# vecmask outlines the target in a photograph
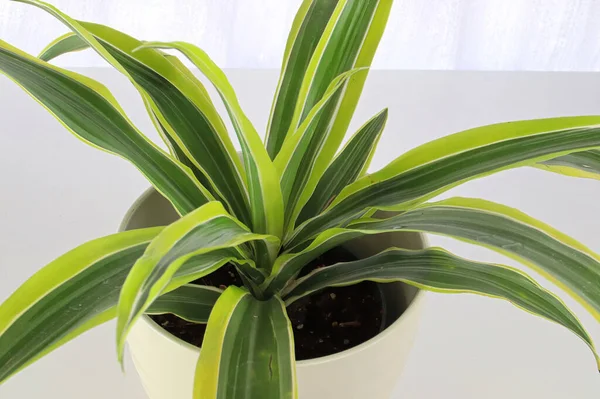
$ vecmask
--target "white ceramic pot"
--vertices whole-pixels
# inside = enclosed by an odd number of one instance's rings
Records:
[[[300,399],[380,399],[388,399],[401,373],[414,339],[422,307],[423,294],[418,290],[400,283],[382,284],[386,304],[385,315],[388,321],[388,327],[374,338],[358,346],[331,356],[297,362],[297,373]],[[199,349],[173,336],[160,327],[145,315],[133,328],[128,338],[129,350],[144,387],[150,399],[191,399],[195,366],[199,355]],[[126,230],[167,224],[177,219],[177,214],[168,202],[151,188],[145,192],[131,208],[122,223],[121,230]],[[359,258],[369,256],[391,246],[413,249],[423,248],[425,243],[422,235],[414,233],[391,233],[357,239],[344,246]]]

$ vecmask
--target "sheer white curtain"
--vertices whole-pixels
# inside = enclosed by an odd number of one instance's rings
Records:
[[[395,0],[387,30],[374,63],[374,68],[387,69],[599,71],[600,67],[600,0]],[[194,43],[205,49],[223,68],[278,68],[288,30],[300,0],[49,0],[55,5],[76,18],[110,25],[145,40],[182,40]],[[35,54],[52,39],[66,30],[49,16],[24,4],[0,1],[0,38]],[[94,66],[103,64],[94,53],[86,52],[64,57],[57,63],[64,66]]]

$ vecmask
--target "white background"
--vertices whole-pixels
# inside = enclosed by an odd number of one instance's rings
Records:
[[[50,115],[7,79],[0,77],[0,112],[3,127],[0,133],[0,178],[2,191],[0,211],[0,302],[40,267],[67,250],[87,240],[114,232],[128,207],[148,185],[134,168],[120,159],[91,148],[71,136]],[[538,399],[597,399],[600,394],[600,380],[594,360],[586,345],[564,328],[527,314],[502,301],[477,296],[428,294],[418,336],[404,372],[399,380],[394,399]],[[412,147],[447,134],[483,124],[516,119],[597,113],[600,108],[600,79],[593,73],[403,72],[375,71],[370,77],[352,129],[386,106],[390,107],[390,118],[372,166],[374,171]],[[115,326],[111,322],[65,345],[0,386],[0,399],[46,398],[51,399],[144,399],[135,370],[127,362],[127,374],[123,377],[115,358]],[[517,207],[574,237],[600,253],[599,181],[569,178],[529,168],[505,172],[460,186],[446,194],[482,197]],[[277,76],[276,71],[228,71],[242,105],[259,130],[263,132]],[[78,70],[107,83],[141,129],[158,141],[136,93],[118,73],[105,69]],[[442,245],[462,256],[487,261],[516,265],[511,261],[488,250],[432,236],[432,245]],[[600,326],[568,297],[564,300],[573,307],[596,341],[600,344]]]
[[[379,69],[492,70],[600,71],[600,0],[395,0],[386,32],[373,66]],[[290,25],[300,0],[48,0],[75,18],[111,25],[143,40],[181,40],[191,42],[203,48],[220,66],[230,68],[278,68]],[[66,30],[50,16],[30,6],[0,0],[0,38],[36,55],[46,44]],[[103,62],[92,52],[63,57],[58,64],[72,66],[99,66]]]
[[[3,122],[0,132],[0,301],[4,300],[20,283],[56,256],[88,239],[114,232],[129,205],[148,185],[134,168],[120,160],[90,148],[72,137],[40,107],[6,79],[0,77],[0,116]],[[503,302],[469,295],[451,296],[428,294],[420,331],[405,372],[399,380],[395,398],[412,399],[597,398],[600,393],[600,380],[588,348],[568,331],[520,311]],[[373,65],[378,69],[600,71],[600,0],[395,0],[387,31]],[[409,148],[452,132],[487,123],[513,119],[598,113],[600,109],[600,78],[593,73],[375,72],[371,77],[354,123],[355,127],[383,107],[390,106],[391,117],[372,167],[377,169]],[[224,68],[277,69],[298,0],[57,0],[52,3],[77,18],[112,25],[142,39],[185,40],[203,47]],[[145,398],[131,364],[123,377],[115,360],[114,325],[109,323],[66,345],[0,386],[1,399],[47,398],[134,399]],[[579,239],[596,251],[600,251],[599,181],[570,179],[529,168],[503,173],[461,186],[448,195],[480,196],[517,207]],[[0,38],[35,54],[65,29],[45,13],[25,5],[0,1]],[[277,74],[273,71],[229,71],[246,111],[259,128],[264,127]],[[117,73],[95,69],[80,70],[109,84],[140,128],[157,139],[135,93]],[[443,245],[460,255],[487,261],[515,263],[489,251],[433,236],[433,245]],[[59,66],[98,66],[104,63],[91,51],[61,57]],[[600,343],[600,326],[567,297],[566,302],[574,307],[596,341]]]

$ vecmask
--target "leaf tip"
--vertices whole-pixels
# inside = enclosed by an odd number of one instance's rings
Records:
[[[127,325],[123,323],[118,319],[117,322],[116,346],[117,352],[117,359],[121,366],[122,371],[124,372],[124,361],[123,363],[124,355],[125,345],[127,333]]]
[[[124,355],[125,344],[124,340],[118,337],[117,340],[117,359],[120,365],[121,371],[125,374]]]
[[[132,50],[133,53],[138,52],[140,50],[147,48],[146,45],[146,43],[142,43],[142,44],[136,47]]]

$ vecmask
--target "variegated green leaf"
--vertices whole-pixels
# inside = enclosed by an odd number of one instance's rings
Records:
[[[152,143],[134,127],[108,89],[96,81],[75,73],[51,65],[27,54],[0,40],[0,71],[18,84],[42,105],[72,133],[87,143],[128,160],[135,165],[156,188],[161,193],[172,202],[177,210],[183,215],[212,199],[210,193],[198,183],[188,168],[171,158]]]
[[[213,398],[280,399],[297,399],[294,347],[292,329],[283,303],[277,296],[265,301],[258,300],[244,290],[231,285],[219,298],[210,316],[195,375],[194,398],[200,399]]]
[[[224,200],[234,215],[244,222],[249,223],[248,196],[244,181],[245,177],[244,171],[222,121],[202,84],[189,73],[186,68],[174,63],[159,51],[152,49],[145,49],[134,54],[133,50],[140,46],[142,42],[114,29],[101,25],[74,20],[49,4],[35,0],[14,0],[36,6],[48,12],[62,22],[109,63],[131,80],[160,122],[169,136],[211,183],[219,198]],[[60,49],[48,49],[57,54]]]
[[[73,52],[80,51],[89,48],[89,45],[78,36],[71,32],[69,32],[59,37],[50,43],[40,52],[39,59],[48,62],[54,58],[63,54]]]
[[[326,141],[337,101],[345,84],[349,78],[361,70],[351,70],[339,76],[333,81],[321,100],[315,105],[296,132],[289,136],[275,160],[274,164],[280,175],[279,179],[285,208],[285,225],[289,228],[293,228],[295,219],[302,201],[306,201],[306,192],[312,191],[321,174],[319,170],[315,170],[315,164],[319,161],[323,144]]]
[[[206,253],[195,255],[187,259],[176,271],[165,291],[169,291],[188,283],[196,280],[206,275],[206,270],[215,270],[228,263],[236,267],[242,280],[250,287],[255,287],[263,283],[265,279],[265,275],[261,269],[256,268],[254,261],[247,259],[242,249],[234,247],[228,247]]]
[[[557,284],[582,304],[600,321],[600,256],[573,239],[545,224],[513,208],[480,199],[464,198],[453,198],[417,207],[392,218],[353,223],[348,227],[363,230],[398,230],[419,231],[445,235],[489,248],[524,263]]]
[[[189,284],[180,287],[157,298],[144,313],[149,314],[163,314],[168,313],[173,314],[187,321],[195,323],[207,323],[211,312],[222,291],[213,287]]]
[[[286,243],[286,247],[294,246],[322,231],[354,218],[368,208],[402,210],[424,201],[464,182],[500,171],[521,166],[527,166],[576,151],[592,149],[600,145],[600,116],[543,119],[504,123],[480,127],[451,135],[420,146],[404,154],[379,171],[358,180],[343,190],[323,213],[299,226]]]
[[[365,235],[377,234],[391,232],[398,230],[393,227],[384,230],[384,226],[380,229],[370,228],[370,225],[362,229],[357,226],[350,226],[350,228],[344,228],[338,227],[329,229],[319,234],[311,242],[306,242],[289,249],[278,257],[275,262],[271,273],[262,285],[267,295],[272,295],[279,294],[288,287],[307,264],[329,250],[341,245],[346,242]]]
[[[250,241],[261,240],[275,253],[279,247],[279,240],[273,236],[254,234],[227,213],[220,202],[210,202],[166,227],[150,244],[140,259],[136,262],[128,276],[120,295],[118,308],[117,335],[118,353],[121,361],[126,335],[133,324],[158,296],[165,292],[175,274],[182,265],[193,258],[214,251],[238,246]],[[206,262],[193,273],[195,278],[208,274],[222,265],[222,263]],[[250,259],[246,263],[253,263]]]
[[[278,294],[291,283],[296,276],[300,273],[303,267],[313,260],[327,251],[338,246],[347,241],[365,234],[376,234],[372,231],[364,231],[340,228],[332,228],[320,234],[305,248],[299,249],[295,252],[290,252],[280,255],[276,260],[271,274],[263,284],[265,292],[269,295]],[[376,231],[379,233],[384,231]]]
[[[288,133],[295,131],[322,96],[335,77],[354,68],[369,67],[384,30],[393,0],[339,0],[314,50],[309,64],[305,72]],[[323,148],[323,158],[329,161],[332,159],[344,137],[366,79],[367,73],[357,75],[351,79],[336,110],[336,114],[331,132]]]
[[[169,43],[149,42],[142,45],[139,49],[156,48],[172,48],[182,52],[211,82],[219,93],[227,109],[241,145],[247,174],[251,205],[253,231],[282,237],[283,228],[283,202],[275,168],[256,130],[241,108],[234,90],[224,73],[210,58],[206,53],[197,47],[188,43],[178,42]]]
[[[303,207],[296,221],[299,224],[317,215],[324,210],[327,206],[341,191],[345,187],[364,175],[369,165],[386,123],[388,113],[386,108],[367,122],[354,134],[346,145],[339,153],[320,179],[310,198]]]
[[[520,308],[566,327],[578,336],[591,348],[598,364],[600,362],[591,339],[575,316],[559,299],[522,272],[502,265],[480,263],[460,258],[438,248],[415,251],[391,249],[365,259],[337,264],[316,270],[300,280],[292,287],[287,298],[288,304],[298,298],[329,286],[341,286],[353,284],[366,280],[381,282],[401,281],[423,289],[445,293],[473,293],[507,300]]]
[[[563,174],[569,176],[595,179],[600,180],[600,150],[590,150],[588,151],[576,152],[545,161],[535,166],[543,170],[548,170],[552,172]]]
[[[274,160],[278,154],[286,138],[298,99],[297,94],[300,89],[307,67],[334,10],[338,0],[304,0],[301,5],[295,17],[287,42],[281,70],[281,74],[274,98],[267,130],[266,145],[270,157]],[[296,129],[292,129],[291,134]]]
[[[158,227],[120,233],[93,240],[70,251],[50,263],[35,274],[15,291],[0,307],[0,382],[41,357],[84,332],[114,317],[120,290],[127,275],[134,263],[143,253],[148,244],[163,228]]]
[[[343,139],[362,90],[367,73],[358,74],[349,78],[349,82],[340,93],[330,100],[326,110],[314,123],[314,127],[308,130],[302,139],[305,143],[301,144],[300,148],[306,147],[306,151],[298,151],[295,143],[288,143],[288,139],[292,141],[312,114],[314,109],[326,93],[335,77],[352,70],[367,68],[370,64],[385,25],[391,4],[391,0],[358,1],[352,0],[338,1],[316,47],[310,49],[313,53],[309,64],[306,68],[302,84],[298,93],[295,110],[281,150],[276,159],[277,162],[288,146],[295,148],[292,153],[296,161],[287,163],[289,156],[282,157],[286,168],[282,177],[285,209],[286,237],[295,225],[295,221],[302,208],[310,198],[319,180],[331,162]],[[300,15],[309,10],[300,9]],[[313,7],[322,1],[316,0]],[[295,163],[299,165],[299,169],[294,168]],[[311,21],[309,12],[307,22]]]
[[[224,203],[229,205],[229,202],[215,187],[213,180],[209,178],[203,170],[197,166],[197,161],[195,163],[188,150],[188,154],[177,141],[173,139],[176,135],[169,134],[169,128],[160,121],[161,116],[154,111],[152,102],[147,99],[147,97],[143,96],[147,112],[159,134],[169,149],[172,155],[182,163],[191,169],[198,181],[211,192],[214,197]],[[195,84],[200,92],[205,91],[203,85],[183,63],[175,56],[164,54],[164,57],[177,69],[184,75],[188,77],[190,84]],[[231,209],[232,213],[236,213],[234,209]]]
[[[295,79],[299,72],[303,74],[309,59],[317,43],[315,39],[322,31],[315,31],[314,26],[321,26],[323,30],[336,2],[305,0],[296,18],[292,31],[288,40],[288,46],[292,45],[294,40],[298,35],[298,28],[301,24],[314,27],[310,31],[305,40],[299,39],[305,46],[312,45],[312,51],[297,52],[303,54],[305,62],[304,69],[301,69],[302,63],[297,62],[296,55],[291,58],[294,62],[290,61],[290,65],[286,64],[286,60],[291,59],[287,48],[282,69],[286,74],[282,74],[276,97],[282,100],[274,103],[271,122],[273,127],[269,130],[268,143],[269,152],[273,158],[280,148],[285,137],[277,127],[282,123],[280,114],[285,108],[284,101],[293,101],[295,106],[296,98],[281,89],[287,86],[293,94],[293,85],[299,86],[301,79]],[[596,179],[600,179],[600,150],[589,150],[566,155],[534,165],[541,169],[569,176]],[[83,50],[89,46],[73,33],[67,33],[49,44],[40,54],[39,58],[46,61],[67,52]],[[309,19],[305,20],[309,6],[313,8],[310,15],[314,20]],[[319,7],[329,7],[329,12],[314,11]],[[287,117],[291,120],[291,111]],[[289,72],[284,68],[291,67]],[[277,104],[279,109],[274,108]]]
[[[200,184],[207,189],[215,199],[227,204],[227,203],[215,189],[212,181],[206,177],[206,176],[190,159],[175,141],[171,137],[167,132],[167,130],[164,125],[160,122],[158,117],[154,112],[149,102],[145,100],[144,103],[149,116],[157,131],[167,146],[172,157],[173,157],[192,171],[193,174]]]

